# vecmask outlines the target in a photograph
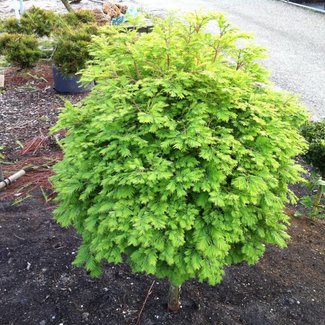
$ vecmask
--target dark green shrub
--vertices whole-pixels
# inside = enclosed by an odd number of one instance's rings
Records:
[[[20,34],[10,34],[6,33],[0,35],[0,53],[5,56],[5,58],[9,63],[17,65],[23,68],[30,67],[40,59],[41,55],[41,51],[38,46],[38,41],[36,37],[32,35]]]
[[[95,13],[91,10],[87,10],[83,9],[85,10],[74,11],[76,12],[70,12],[61,16],[63,21],[68,25],[71,26],[79,26],[83,24],[95,24],[96,22],[96,18]]]
[[[54,29],[57,24],[58,18],[56,14],[52,11],[48,10],[44,10],[40,8],[34,6],[25,12],[21,19],[21,25],[25,31],[31,31],[40,37],[45,36],[49,36]]]
[[[307,141],[309,145],[308,149],[304,155],[305,160],[313,166],[320,175],[320,178],[315,180],[313,184],[317,186],[317,191],[312,200],[310,196],[304,198],[305,205],[309,206],[312,210],[311,216],[324,215],[324,211],[322,206],[321,206],[323,194],[325,193],[325,120],[317,122],[309,122],[304,125],[301,131],[303,135]]]
[[[5,50],[8,43],[12,42],[13,37],[12,35],[7,33],[4,33],[0,35],[0,55],[4,55]]]
[[[244,261],[255,263],[264,252],[266,244],[286,245],[288,217],[283,212],[284,205],[288,200],[288,184],[299,181],[301,168],[292,159],[303,151],[305,143],[297,130],[305,120],[305,112],[291,96],[257,84],[267,82],[267,73],[256,61],[264,55],[261,49],[249,43],[242,46],[248,36],[231,27],[221,14],[200,15],[191,13],[185,20],[171,17],[166,20],[157,20],[152,33],[139,35],[134,31],[107,28],[104,35],[96,36],[91,47],[93,62],[84,72],[83,79],[86,83],[96,79],[97,85],[79,107],[66,104],[55,130],[68,129],[67,137],[63,140],[64,158],[55,168],[56,175],[53,179],[59,205],[54,216],[62,226],[74,226],[83,240],[74,264],[83,265],[95,276],[101,274],[101,261],[113,263],[127,262],[134,272],[142,272],[168,278],[172,284],[171,308],[177,308],[178,287],[186,280],[193,278],[215,284],[221,281],[225,266]],[[204,32],[211,21],[217,21],[216,34]]]
[[[305,160],[309,163],[313,165],[323,178],[325,178],[325,120],[317,122],[309,122],[305,124],[302,128],[302,134],[307,141],[309,145],[308,149],[304,155]]]
[[[1,19],[0,26],[0,32],[10,33],[14,34],[21,33],[31,34],[32,33],[32,29],[28,29],[27,26],[22,26],[22,25],[19,20],[14,17],[9,17],[2,20]]]
[[[86,63],[90,58],[89,50],[88,47],[90,43],[92,35],[93,35],[97,32],[97,28],[94,26],[89,25],[89,26],[86,25],[81,27],[76,30],[70,29],[64,29],[61,33],[56,35],[56,39],[54,45],[55,49],[53,57],[54,64],[60,69],[60,71],[65,74],[71,74],[75,73],[79,71],[85,67]]]
[[[41,37],[44,36],[49,36],[50,34],[58,24],[58,17],[53,11],[40,9],[40,8],[33,6],[32,8],[26,11],[19,21],[14,17],[9,17],[1,21],[0,26],[0,31],[10,33],[16,33],[35,34]]]

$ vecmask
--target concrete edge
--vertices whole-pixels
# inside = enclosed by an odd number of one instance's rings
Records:
[[[324,14],[325,14],[325,10],[323,10],[307,6],[296,3],[291,2],[286,0],[276,0],[293,6],[294,6],[302,8],[308,10],[319,13]]]

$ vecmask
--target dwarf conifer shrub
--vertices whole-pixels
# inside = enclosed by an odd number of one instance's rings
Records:
[[[19,22],[25,31],[30,31],[35,34],[41,37],[44,36],[49,36],[54,29],[57,25],[58,17],[53,11],[49,10],[44,10],[40,8],[34,6],[26,11]]]
[[[1,20],[0,23],[0,32],[11,33],[25,33],[29,34],[32,33],[32,30],[28,30],[22,26],[19,20],[14,17],[8,17],[6,18]]]
[[[249,43],[243,46],[248,36],[229,25],[221,14],[190,14],[184,21],[171,16],[166,20],[156,20],[153,33],[140,35],[133,31],[106,29],[104,34],[95,37],[91,49],[93,64],[84,71],[83,78],[86,82],[96,80],[97,84],[81,105],[74,106],[68,102],[54,130],[66,128],[68,132],[62,143],[65,155],[63,160],[56,165],[53,181],[57,192],[59,205],[54,215],[62,226],[74,226],[83,240],[74,264],[83,266],[95,276],[101,275],[101,261],[113,263],[127,262],[134,272],[143,272],[171,280],[173,290],[170,301],[176,310],[179,285],[191,278],[215,284],[221,281],[225,266],[244,261],[255,264],[264,251],[266,244],[286,245],[288,217],[283,213],[284,204],[288,201],[288,184],[300,181],[300,169],[292,159],[306,146],[297,129],[306,120],[304,111],[292,96],[260,85],[267,82],[267,72],[255,61],[264,55],[263,50]],[[215,34],[204,32],[209,23],[215,23]]]
[[[23,33],[30,34],[31,32],[31,30],[28,31],[24,30],[24,29],[19,22],[19,20],[14,17],[7,17],[9,18],[2,19],[0,23],[0,32],[15,34],[19,33]]]
[[[11,34],[5,33],[0,35],[0,54],[4,55],[6,60],[7,61],[12,64],[17,65],[22,68],[26,68],[31,66],[37,62],[41,58],[42,53],[38,46],[38,41],[36,37],[32,35],[20,34]]]
[[[2,20],[0,24],[0,31],[8,33],[17,34],[17,33],[24,34],[34,34],[41,37],[44,36],[49,36],[52,31],[54,30],[58,23],[58,16],[53,11],[49,10],[44,10],[40,8],[34,6],[26,11],[19,21],[14,17],[9,17]]]
[[[83,9],[78,11],[70,12],[61,16],[63,21],[68,25],[77,27],[83,24],[95,24],[96,22],[96,17],[94,11],[90,10]]]

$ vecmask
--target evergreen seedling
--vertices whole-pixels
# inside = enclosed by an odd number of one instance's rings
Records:
[[[139,35],[134,31],[107,28],[103,35],[96,36],[90,50],[93,57],[92,65],[84,71],[83,79],[86,83],[96,79],[96,86],[81,105],[66,104],[55,130],[68,129],[67,137],[62,141],[65,157],[56,167],[53,180],[59,205],[54,216],[62,226],[74,226],[83,240],[74,264],[84,266],[94,276],[100,276],[102,262],[119,263],[126,261],[134,272],[142,272],[170,280],[169,309],[178,310],[180,287],[186,280],[194,278],[214,285],[222,280],[225,266],[245,261],[252,265],[263,255],[266,244],[286,245],[288,217],[283,213],[284,204],[288,201],[288,184],[300,181],[300,169],[293,160],[306,146],[297,129],[306,119],[304,111],[292,96],[260,85],[268,81],[266,72],[256,61],[265,55],[263,50],[249,43],[248,36],[229,25],[221,13],[203,15],[194,13],[183,19],[171,17],[165,20],[157,20],[152,33]],[[215,26],[214,34],[205,32],[208,26]]]

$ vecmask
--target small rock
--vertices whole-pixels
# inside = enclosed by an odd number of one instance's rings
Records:
[[[294,304],[295,302],[296,301],[292,298],[288,298],[287,301],[289,304]]]
[[[84,320],[88,320],[88,318],[90,314],[88,312],[84,312],[83,314],[82,312],[82,319]]]
[[[39,325],[46,325],[46,321],[44,320],[43,320],[39,322]]]

